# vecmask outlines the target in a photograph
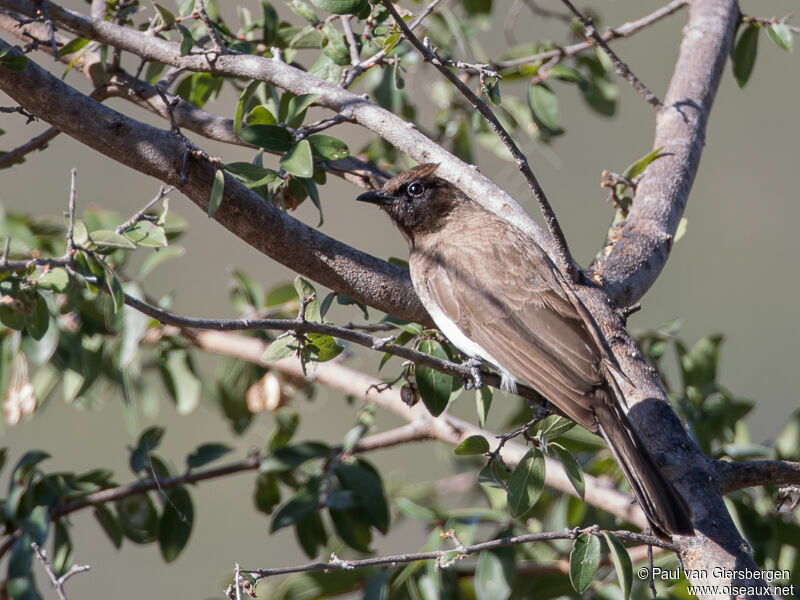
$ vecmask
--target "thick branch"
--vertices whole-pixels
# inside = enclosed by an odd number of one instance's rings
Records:
[[[738,462],[716,461],[715,466],[717,482],[724,494],[744,488],[765,485],[777,485],[800,484],[800,462],[772,460]]]
[[[664,102],[664,108],[657,114],[654,148],[663,147],[664,156],[650,165],[639,183],[630,213],[618,232],[617,239],[594,266],[594,277],[620,306],[632,305],[650,288],[663,268],[672,247],[673,237],[683,213],[698,168],[711,106],[717,91],[739,18],[736,0],[705,0],[691,3],[688,24],[685,28],[676,65]]]
[[[405,270],[354,249],[307,226],[267,203],[232,177],[226,175],[224,201],[213,217],[240,238],[277,261],[329,287],[384,311],[415,321],[428,322],[428,318],[413,290]],[[186,167],[187,182],[181,180],[183,156],[189,151],[177,136],[131,119],[83,95],[33,63],[29,64],[23,73],[15,73],[0,66],[0,87],[23,106],[30,106],[33,113],[84,144],[128,166],[176,187],[205,211],[216,167],[200,155],[189,154]],[[8,46],[0,40],[0,49]]]
[[[241,77],[253,80],[265,81],[297,94],[315,94],[319,96],[317,103],[376,133],[419,162],[434,162],[440,164],[438,173],[461,188],[465,193],[516,224],[525,231],[541,246],[550,252],[552,248],[549,237],[512,198],[473,167],[455,157],[425,136],[410,123],[364,98],[278,60],[251,55],[226,54],[216,57],[212,64],[205,53],[197,53],[181,56],[179,44],[148,36],[143,33],[71,11],[48,2],[47,6],[54,21],[60,26],[78,35],[101,42],[132,53],[146,60],[159,61],[177,68]],[[0,7],[30,16],[36,11],[31,2],[24,0],[0,0]]]

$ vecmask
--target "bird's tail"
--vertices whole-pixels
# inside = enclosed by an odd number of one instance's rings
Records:
[[[595,412],[600,432],[610,447],[626,478],[655,535],[666,540],[673,534],[691,535],[694,531],[691,519],[692,515],[691,509],[683,497],[663,475],[620,407],[613,402],[600,402]]]

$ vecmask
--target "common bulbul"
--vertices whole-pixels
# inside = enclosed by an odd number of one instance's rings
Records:
[[[606,439],[655,535],[692,534],[691,510],[682,496],[662,474],[620,406],[625,401],[614,377],[621,374],[589,313],[546,252],[519,228],[469,198],[455,186],[435,174],[438,164],[422,164],[393,177],[379,190],[363,193],[356,199],[376,204],[386,212],[410,245],[409,265],[412,283],[426,310],[442,333],[465,355],[492,364],[501,374],[506,389],[521,381],[530,386],[577,423]]]

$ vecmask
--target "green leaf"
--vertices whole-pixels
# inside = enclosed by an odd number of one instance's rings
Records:
[[[320,227],[324,221],[324,216],[318,191],[316,184],[313,179],[303,178],[299,179],[311,200],[317,209],[319,214],[320,219],[317,227]]]
[[[368,5],[368,0],[311,0],[311,3],[316,7],[335,14],[354,14],[358,13]]]
[[[372,535],[369,524],[364,519],[364,513],[357,509],[336,510],[329,507],[329,514],[337,534],[347,545],[361,552],[370,552],[369,545],[372,539]]]
[[[157,512],[148,495],[140,494],[119,499],[115,503],[118,521],[125,536],[136,544],[147,544],[156,540],[159,522]]]
[[[316,333],[311,333],[307,335],[309,342],[304,348],[310,355],[311,360],[315,362],[326,362],[338,356],[344,350],[343,346],[339,345],[333,337],[329,335]]]
[[[619,584],[622,591],[624,600],[628,600],[631,591],[633,574],[632,573],[632,563],[629,555],[627,551],[620,541],[611,532],[603,532],[603,535],[609,548],[611,556],[617,575]]]
[[[234,129],[236,136],[240,135],[244,117],[245,109],[246,111],[249,104],[250,99],[262,83],[260,80],[254,80],[243,90],[239,97],[236,108],[234,118]]]
[[[186,27],[182,25],[178,24],[176,26],[179,31],[181,35],[180,54],[182,56],[189,55],[195,43],[195,41],[190,30]]]
[[[548,450],[552,450],[556,454],[573,486],[581,499],[584,499],[585,487],[583,472],[579,464],[573,455],[563,446],[555,442],[550,442],[547,446]]]
[[[630,165],[625,170],[622,175],[627,178],[633,179],[643,173],[648,165],[658,158],[667,155],[662,153],[664,147],[662,146],[647,154]]]
[[[208,207],[208,217],[211,218],[218,209],[222,202],[224,193],[224,171],[221,169],[216,169],[215,176],[211,190]]]
[[[159,248],[167,246],[167,238],[164,228],[148,220],[142,220],[133,225],[131,228],[124,232],[124,236],[134,243],[138,246]]]
[[[484,454],[488,452],[490,448],[489,443],[482,435],[471,435],[458,444],[454,451],[455,455],[467,455]]]
[[[311,147],[308,140],[301,140],[280,158],[280,164],[283,168],[287,172],[302,178],[308,178],[313,176],[313,161]]]
[[[592,581],[599,565],[600,553],[600,541],[596,536],[584,533],[579,536],[575,541],[570,556],[570,581],[575,591],[579,593],[583,593]]]
[[[509,478],[508,485],[507,504],[512,517],[523,519],[530,513],[538,500],[544,487],[545,473],[545,463],[543,453],[537,448],[531,448],[516,467]]]
[[[219,443],[206,443],[199,446],[187,457],[186,462],[188,469],[198,468],[216,460],[234,450],[230,446]]]
[[[496,600],[505,600],[511,596],[511,586],[507,580],[501,559],[496,553],[489,551],[485,551],[480,553],[475,572],[475,590],[477,598]]]
[[[280,18],[277,12],[270,2],[262,0],[261,2],[263,15],[263,36],[262,41],[266,47],[270,47],[275,41],[280,25]]]
[[[752,72],[757,53],[759,33],[760,26],[754,23],[747,25],[739,36],[732,51],[732,66],[735,79],[740,88],[745,86]]]
[[[87,38],[80,37],[76,37],[60,48],[59,52],[61,56],[65,56],[76,52],[80,50],[90,42]]]
[[[478,422],[480,427],[484,428],[492,402],[493,394],[492,389],[488,386],[484,385],[478,390],[476,390],[476,407],[478,415]]]
[[[534,429],[544,439],[549,441],[556,439],[570,430],[575,426],[574,422],[568,418],[557,415],[549,415],[539,422]]]
[[[145,278],[157,267],[168,260],[179,257],[184,255],[186,251],[183,247],[177,246],[169,246],[152,253],[143,261],[139,271],[137,279],[141,280]]]
[[[295,355],[299,346],[297,341],[293,335],[288,335],[278,339],[270,344],[262,356],[262,360],[265,362],[273,362]]]
[[[0,58],[0,62],[4,67],[13,72],[21,72],[25,70],[30,60],[26,56],[16,55],[5,55]]]
[[[54,531],[53,552],[51,562],[53,569],[58,577],[66,573],[72,565],[72,545],[68,530],[63,521],[60,520],[55,523]]]
[[[388,502],[379,473],[370,463],[363,459],[358,459],[352,463],[339,463],[335,469],[335,473],[339,482],[344,489],[354,493],[360,504],[360,509],[365,516],[369,524],[385,534],[389,532],[390,514]]]
[[[331,452],[331,447],[322,442],[309,441],[282,447],[276,449],[262,461],[259,470],[264,473],[292,471],[305,462],[329,456]]]
[[[164,491],[165,497],[165,504],[163,513],[158,524],[158,537],[159,547],[164,561],[168,563],[174,561],[185,547],[191,534],[194,518],[194,510],[190,495],[184,486]]]
[[[301,125],[307,109],[321,97],[316,94],[301,94],[296,96],[292,95],[287,103],[285,115],[280,119],[291,127],[296,128]]]
[[[296,536],[305,554],[310,558],[318,557],[319,549],[327,544],[328,540],[328,535],[319,513],[320,512],[312,512],[297,522],[295,525]]]
[[[308,486],[303,487],[282,506],[274,515],[270,528],[270,534],[282,528],[296,523],[302,519],[318,510],[318,501],[317,492],[310,490]]]
[[[143,431],[140,435],[136,446],[131,453],[129,460],[129,466],[134,473],[138,473],[144,470],[148,467],[148,454],[158,447],[165,433],[164,427],[152,426]]]
[[[266,514],[271,514],[276,506],[280,503],[280,490],[274,475],[266,473],[259,473],[256,482],[256,487],[254,491],[254,502],[257,510]]]
[[[103,261],[103,266],[105,270],[105,281],[112,299],[114,314],[118,313],[124,305],[124,290],[120,281],[112,269]]]
[[[501,458],[497,458],[487,463],[478,474],[478,483],[484,486],[497,489],[507,490],[507,482],[509,478],[509,474]]]
[[[678,352],[683,379],[684,387],[691,386],[701,390],[713,385],[717,378],[717,367],[719,359],[719,349],[723,339],[722,335],[714,335],[700,339],[688,353],[678,345]]]
[[[47,303],[41,294],[34,292],[35,294],[30,306],[31,314],[25,319],[25,329],[32,338],[39,341],[46,333],[49,325],[49,312]]]
[[[446,408],[453,390],[453,377],[427,367],[417,365],[415,369],[415,378],[420,395],[428,410],[434,416],[439,416]],[[438,341],[431,339],[422,339],[417,343],[416,350],[447,361],[449,358],[442,345]]]
[[[42,546],[45,542],[48,535],[50,524],[49,512],[48,507],[40,505],[34,508],[20,523],[20,527],[26,534],[30,536],[31,540]]]
[[[343,141],[331,136],[323,134],[313,134],[307,138],[313,154],[327,160],[335,160],[345,158],[350,155],[348,147]]]
[[[779,23],[777,24],[769,25],[767,31],[769,38],[779,47],[787,51],[792,51],[793,45],[793,33],[789,26],[784,23]]]
[[[225,165],[224,169],[233,175],[249,187],[257,187],[274,182],[279,176],[277,171],[249,163],[245,162],[236,162]]]
[[[170,394],[175,402],[178,413],[184,415],[188,414],[194,410],[198,404],[200,399],[202,384],[195,374],[188,351],[181,349],[174,349],[169,351],[165,359],[160,365],[162,376]]]
[[[304,317],[307,321],[317,322],[321,322],[319,303],[314,286],[306,279],[298,275],[294,281],[294,286],[299,298],[301,302],[305,299],[310,300],[306,306]]]
[[[280,152],[285,152],[292,148],[294,144],[294,137],[289,131],[282,127],[275,125],[256,124],[248,126],[243,128],[240,133],[240,138],[244,141],[269,151]]]
[[[569,83],[582,84],[586,82],[586,78],[577,70],[567,66],[559,64],[556,64],[547,69],[547,73],[548,77],[554,77],[562,81]]]
[[[113,513],[103,504],[97,504],[94,509],[94,516],[114,546],[118,549],[122,546],[123,534],[122,528]]]
[[[12,474],[12,480],[19,483],[23,483],[34,467],[44,460],[50,458],[51,455],[46,452],[39,450],[32,450],[27,452],[19,459],[14,468]]]
[[[156,3],[153,4],[158,13],[161,20],[162,24],[166,26],[170,26],[175,23],[175,17],[172,12]]]
[[[535,122],[545,136],[550,137],[558,135],[564,132],[560,125],[560,116],[557,97],[548,87],[543,84],[537,84],[531,86],[529,90],[529,99]]]
[[[135,249],[136,245],[129,239],[122,235],[110,230],[98,230],[89,233],[89,240],[98,248],[98,252],[105,252],[109,250],[121,248],[126,249]]]
[[[59,293],[65,292],[69,285],[69,275],[66,269],[62,267],[56,267],[46,273],[36,280],[36,286],[39,288],[53,291]]]
[[[674,236],[674,242],[678,241],[686,234],[688,227],[688,221],[687,217],[682,217],[676,229]]]

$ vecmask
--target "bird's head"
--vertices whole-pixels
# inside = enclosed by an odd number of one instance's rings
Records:
[[[435,175],[438,163],[427,163],[412,168],[397,175],[385,183],[382,189],[367,192],[358,196],[356,200],[376,204],[387,213],[409,242],[413,241],[417,236],[438,230],[445,224],[447,217],[459,201],[461,193],[454,185]]]

